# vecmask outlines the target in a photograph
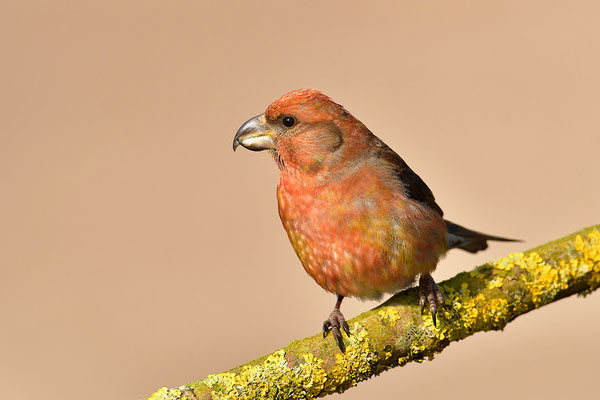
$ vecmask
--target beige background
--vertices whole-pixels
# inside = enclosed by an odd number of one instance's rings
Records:
[[[598,1],[308,2],[94,1],[3,1],[0,7],[0,394],[3,399],[133,399],[148,395],[161,386],[175,386],[237,365],[316,332],[335,301],[303,273],[277,217],[275,191],[279,173],[268,155],[231,150],[232,138],[239,125],[286,91],[303,87],[319,88],[347,108],[404,157],[433,190],[448,218],[482,231],[526,239],[524,244],[496,244],[480,255],[450,254],[434,275],[439,281],[480,263],[548,241],[600,221],[598,170],[600,119],[600,7]],[[558,398],[587,395],[597,390],[600,293],[584,298],[570,298],[515,320],[502,333],[483,333],[448,348],[431,363],[394,369],[341,395],[346,399],[378,398]],[[377,304],[346,300],[343,310],[349,318]]]

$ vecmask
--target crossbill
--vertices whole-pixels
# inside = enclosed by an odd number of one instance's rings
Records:
[[[422,313],[427,303],[435,324],[438,305],[443,305],[443,294],[431,276],[443,254],[450,249],[459,248],[473,253],[487,248],[487,240],[508,241],[512,240],[473,231],[443,219],[443,213],[430,189],[405,161],[344,108],[319,91],[310,89],[289,92],[268,106],[265,112],[245,122],[236,133],[233,143],[234,150],[240,145],[252,151],[270,150],[280,170],[280,180],[277,190],[279,215],[292,245],[305,270],[323,289],[336,295],[337,300],[333,310],[323,324],[324,337],[331,331],[341,351],[345,351],[341,330],[349,334],[349,327],[340,309],[342,298],[349,296],[364,299],[377,299],[386,293],[394,293],[410,285],[419,277],[419,300]]]

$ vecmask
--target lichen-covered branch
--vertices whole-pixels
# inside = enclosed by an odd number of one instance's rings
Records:
[[[296,399],[313,398],[344,390],[383,371],[414,361],[418,362],[431,358],[450,344],[480,331],[499,330],[518,316],[562,298],[576,293],[586,295],[600,286],[600,224],[523,253],[516,253],[460,274],[440,284],[446,300],[445,307],[438,315],[438,325],[434,327],[429,313],[421,316],[416,289],[405,290],[374,309],[364,313],[349,321],[351,333],[345,355],[341,353],[333,340],[322,340],[321,333],[295,342],[273,353],[223,373],[211,375],[199,381],[173,389],[161,388],[150,399]]]

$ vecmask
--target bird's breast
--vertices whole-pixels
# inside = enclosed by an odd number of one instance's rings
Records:
[[[426,207],[407,198],[402,191],[390,188],[385,182],[363,170],[350,177],[317,186],[306,185],[299,179],[282,174],[277,194],[280,216],[291,243],[307,273],[325,290],[346,296],[354,296],[362,298],[379,298],[383,293],[396,291],[412,283],[417,274],[432,271],[445,250],[446,232],[442,219]]]

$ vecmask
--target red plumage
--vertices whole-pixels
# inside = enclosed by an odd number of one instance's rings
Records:
[[[338,295],[336,307],[324,325],[325,332],[332,328],[340,349],[345,350],[339,330],[348,327],[339,309],[342,297],[378,298],[385,293],[395,292],[413,283],[417,276],[421,276],[421,306],[427,299],[435,318],[436,302],[443,302],[441,293],[429,275],[447,250],[450,236],[452,246],[468,235],[469,243],[461,242],[464,250],[486,248],[486,240],[506,240],[501,238],[480,234],[445,221],[431,191],[400,157],[341,106],[317,90],[297,90],[284,95],[269,106],[265,113],[248,121],[240,128],[234,140],[234,150],[239,144],[252,150],[271,150],[281,171],[277,195],[280,217],[293,247],[307,273],[324,289]]]

